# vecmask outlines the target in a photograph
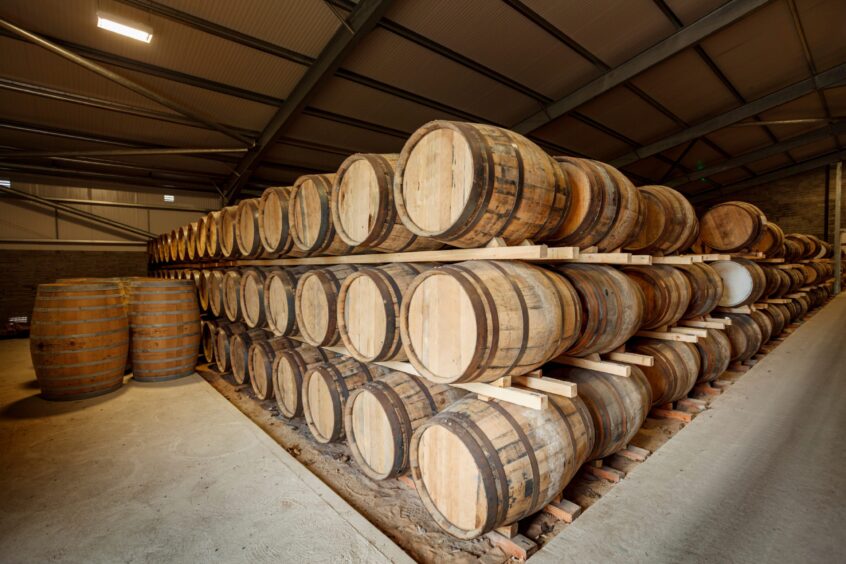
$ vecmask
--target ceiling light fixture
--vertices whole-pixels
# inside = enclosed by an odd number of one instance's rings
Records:
[[[115,17],[98,11],[97,16],[97,26],[102,29],[109,31],[146,43],[150,43],[152,38],[152,29],[141,24],[124,22],[118,21]]]

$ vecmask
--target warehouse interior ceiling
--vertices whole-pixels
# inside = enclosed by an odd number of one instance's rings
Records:
[[[257,193],[267,186],[291,184],[300,174],[334,171],[347,155],[357,152],[397,153],[410,133],[428,120],[445,119],[492,123],[524,133],[551,153],[590,157],[617,165],[638,185],[660,183],[674,186],[696,202],[823,165],[846,155],[846,3],[842,0],[455,0],[253,0],[233,3],[193,0],[5,0],[0,9],[0,176],[31,181],[74,178],[80,182],[218,192],[232,199]],[[96,27],[100,10],[153,30],[149,45]],[[125,87],[25,37],[26,31],[133,82],[138,89]],[[179,153],[180,149],[225,149],[229,152]]]

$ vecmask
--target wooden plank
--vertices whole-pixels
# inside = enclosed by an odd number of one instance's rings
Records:
[[[538,391],[570,398],[577,398],[577,384],[549,377],[542,377],[530,375],[524,375],[522,376],[512,376],[512,383],[518,385]]]
[[[723,312],[732,313],[751,314],[754,310],[749,306],[740,306],[738,307],[720,307],[716,308],[716,311]]]
[[[617,454],[629,460],[637,462],[643,462],[652,454],[651,451],[630,444],[625,448],[616,453]]]
[[[498,547],[506,556],[522,561],[526,560],[539,549],[537,544],[520,533],[510,538],[503,535],[496,531],[490,531],[488,537],[492,543]]]
[[[631,374],[631,367],[627,365],[598,360],[592,360],[565,355],[561,355],[551,360],[551,362],[588,369],[623,377],[629,377]]]
[[[698,343],[698,336],[690,335],[680,333],[656,331],[638,331],[635,335],[639,337],[644,337],[662,340],[694,343]]]
[[[654,366],[654,359],[652,356],[626,352],[612,352],[607,355],[608,359],[612,361],[619,362],[641,366],[651,367]]]
[[[698,328],[707,329],[718,329],[722,330],[725,326],[725,324],[715,322],[696,320],[684,320],[679,322],[680,325],[686,327]]]
[[[547,247],[545,262],[570,261],[578,258],[580,254],[578,247]]]
[[[582,508],[578,505],[566,499],[562,499],[562,500],[552,503],[544,507],[543,512],[547,513],[559,520],[567,523],[571,523],[581,514]]]
[[[651,265],[653,258],[649,255],[631,255],[630,260],[630,264],[635,265]]]
[[[578,257],[568,262],[595,264],[613,264],[626,265],[631,264],[631,253],[581,253]]]
[[[718,318],[706,317],[705,320],[707,322],[714,322],[721,323],[724,325],[729,326],[727,325],[732,325],[732,320],[729,318]]]
[[[540,410],[545,409],[548,405],[548,398],[545,394],[514,388],[504,388],[482,383],[467,383],[463,384],[452,384],[452,386],[483,396],[500,400],[530,408]]]
[[[711,254],[705,254],[701,255],[704,262],[711,262],[725,260],[730,260],[732,255],[726,254]]]
[[[679,256],[668,256],[664,257],[654,256],[652,258],[652,264],[679,265],[690,265],[694,263],[694,256],[687,256],[681,255]]]
[[[792,302],[793,301],[789,299],[779,298],[772,298],[764,300],[765,303],[772,304],[788,304]]]
[[[613,483],[618,483],[625,477],[625,473],[619,470],[606,466],[602,466],[598,467],[587,464],[582,467],[589,474]]]
[[[670,332],[696,336],[697,337],[706,338],[708,335],[706,329],[701,328],[679,327],[673,327],[669,329]]]

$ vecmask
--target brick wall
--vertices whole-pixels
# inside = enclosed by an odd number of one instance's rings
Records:
[[[103,252],[0,250],[0,325],[4,324],[10,316],[31,316],[37,285],[54,281],[58,278],[90,277],[141,276],[146,275],[147,261],[145,252]]]
[[[732,194],[709,203],[711,206],[721,201],[736,200],[747,201],[757,206],[766,214],[767,218],[778,224],[786,233],[795,232],[809,233],[824,238],[825,180],[825,168],[813,171],[804,173]],[[830,184],[828,241],[833,243],[834,225],[835,170],[832,166]]]

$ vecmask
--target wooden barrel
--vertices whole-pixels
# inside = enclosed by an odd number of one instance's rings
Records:
[[[244,321],[250,328],[259,327],[264,327],[266,323],[266,310],[264,293],[266,278],[266,270],[258,268],[245,268],[241,273],[239,296],[241,307],[241,314]]]
[[[273,394],[281,416],[290,419],[303,415],[302,400],[302,385],[305,374],[310,367],[337,357],[335,353],[303,343],[298,348],[281,351],[277,355],[272,366],[272,376]]]
[[[638,338],[631,342],[631,351],[653,357],[655,363],[650,367],[641,367],[651,386],[653,405],[663,405],[685,398],[697,381],[700,372],[701,360],[697,349],[691,343]]]
[[[790,233],[785,236],[786,240],[796,243],[799,247],[799,256],[794,258],[803,259],[809,259],[814,257],[818,253],[819,249],[818,244],[808,235],[800,233]]]
[[[310,367],[305,373],[302,392],[303,413],[309,429],[317,442],[324,443],[336,442],[344,438],[344,429],[343,420],[345,404],[351,392],[376,378],[387,374],[390,370],[379,366],[362,363],[352,358],[343,356]]]
[[[225,321],[212,319],[207,319],[201,321],[201,346],[202,356],[207,363],[212,364],[215,359],[216,338],[218,326],[222,323],[229,323]]]
[[[767,220],[762,211],[750,203],[733,201],[719,204],[706,211],[700,219],[700,236],[705,245],[719,252],[736,252],[752,247],[763,234]]]
[[[779,310],[782,316],[784,317],[785,321],[782,331],[790,325],[792,321],[792,313],[788,305],[784,304],[777,304],[772,308]]]
[[[178,233],[176,229],[173,229],[168,236],[168,240],[169,242],[168,247],[170,259],[171,262],[179,262],[178,249]]]
[[[763,336],[760,328],[756,322],[748,315],[743,314],[721,313],[717,313],[715,316],[732,319],[732,325],[726,326],[725,331],[731,343],[732,356],[731,362],[743,362],[752,358],[759,350],[763,342]]]
[[[339,290],[337,320],[341,338],[350,355],[363,362],[370,362],[392,360],[405,361],[407,357],[403,349],[400,333],[400,311],[403,297],[416,276],[425,270],[437,266],[432,263],[395,263],[373,268],[363,268],[347,277]]]
[[[184,262],[188,259],[187,242],[188,237],[187,226],[181,226],[176,229],[177,235],[177,255],[179,262]]]
[[[635,236],[626,246],[626,250],[644,254],[671,254],[686,249],[692,244],[698,229],[698,220],[692,205],[682,194],[666,186],[651,185],[639,187],[641,200],[643,220]]]
[[[229,206],[220,210],[220,219],[218,225],[218,236],[221,253],[222,258],[237,258],[240,252],[238,247],[236,234],[238,219],[238,206]]]
[[[236,269],[227,270],[223,279],[222,297],[223,305],[223,309],[228,319],[233,322],[241,320],[243,318],[242,314],[241,297],[240,291],[242,274],[240,270]]]
[[[604,265],[574,264],[558,267],[557,271],[565,277],[576,290],[581,306],[581,323],[577,328],[578,338],[566,351],[568,355],[583,356],[595,353],[607,353],[617,348],[634,335],[641,326],[644,313],[644,296],[635,283],[627,276],[613,267]]]
[[[702,263],[694,263],[676,267],[686,276],[691,288],[691,299],[687,310],[681,318],[688,319],[702,316],[706,316],[718,306],[724,290],[723,281],[718,272],[708,264]]]
[[[244,324],[239,322],[233,323],[225,320],[217,326],[215,338],[215,353],[214,353],[216,365],[219,372],[225,373],[231,370],[231,360],[230,347],[231,337],[238,333],[246,332],[248,329]]]
[[[671,266],[663,265],[652,265],[648,266],[630,266],[622,268],[623,272],[638,285],[644,295],[644,306],[641,327],[647,329],[654,329],[674,324],[679,321],[688,309],[691,300],[692,290],[691,285],[686,276],[680,271]]]
[[[453,404],[422,424],[411,439],[410,470],[423,504],[437,524],[451,535],[464,539],[471,539],[496,528],[514,523],[540,510],[561,492],[593,450],[595,432],[590,414],[582,399],[550,395],[548,409],[536,410],[495,400],[485,401],[469,396]]]
[[[544,151],[523,136],[498,127],[486,125],[436,120],[424,125],[414,132],[405,144],[395,167],[394,199],[399,217],[407,229],[418,236],[431,238],[458,247],[481,247],[495,237],[500,237],[510,244],[517,244],[529,238],[542,240],[559,229],[569,204],[568,189],[560,169]]]
[[[652,391],[648,380],[639,367],[632,365],[630,378],[623,378],[596,371],[568,366],[556,366],[544,369],[544,375],[562,379],[577,384],[579,397],[584,401],[591,415],[595,432],[594,446],[587,460],[592,460],[606,457],[626,447],[643,424],[652,406]]]
[[[400,323],[403,346],[410,361],[420,373],[430,380],[439,383],[470,382],[488,382],[506,375],[525,374],[564,352],[576,341],[581,323],[581,310],[576,293],[564,277],[530,264],[517,262],[480,260],[448,265],[428,270],[417,276],[407,290],[401,306]]]
[[[384,480],[407,473],[409,462],[409,449],[413,433],[427,420],[466,394],[463,390],[450,386],[435,384],[405,373],[392,371],[352,392],[347,400],[344,415],[344,425],[347,441],[353,457],[362,471],[373,480]]]
[[[197,238],[198,222],[192,222],[186,226],[186,259],[189,261],[194,261],[197,257]]]
[[[133,376],[135,380],[148,382],[169,380],[193,374],[198,359],[201,336],[200,314],[194,284],[188,281],[173,281],[148,278],[144,279],[131,279],[129,283],[130,328],[131,332]]]
[[[31,322],[30,337],[30,349],[32,361],[43,398],[51,400],[71,400],[97,396],[116,390],[122,386],[129,345],[129,334],[127,312],[121,287],[116,282],[42,284],[38,286]]]
[[[248,330],[231,336],[229,345],[230,361],[230,366],[235,384],[239,385],[247,383],[249,379],[249,354],[250,348],[255,342],[267,340],[268,336],[263,329],[248,329]]]
[[[332,188],[330,205],[332,222],[340,238],[350,246],[370,251],[394,252],[439,249],[443,244],[432,239],[419,237],[407,229],[399,219],[393,199],[394,170],[399,154],[354,154],[347,158],[338,169]]]
[[[772,222],[767,222],[764,226],[762,234],[750,248],[751,251],[762,252],[767,258],[775,257],[782,253],[784,244],[785,235],[781,228],[776,224]]]
[[[295,312],[297,324],[301,335],[305,341],[314,346],[334,346],[340,342],[340,335],[337,322],[337,302],[341,285],[347,277],[358,270],[357,265],[336,265],[311,270],[304,273],[300,276],[295,293]]]
[[[761,310],[763,314],[770,318],[772,325],[771,338],[776,338],[782,333],[789,321],[784,309],[779,308],[772,304],[771,306],[765,310]]]
[[[283,351],[294,348],[300,344],[285,337],[276,336],[263,340],[253,341],[248,350],[247,357],[249,378],[253,392],[259,400],[273,399],[273,364],[278,354]]]
[[[296,291],[299,279],[304,274],[315,267],[302,266],[299,267],[274,268],[268,271],[266,275],[263,293],[265,315],[268,328],[276,335],[292,336],[300,334],[297,323],[295,303]]]
[[[208,215],[204,215],[197,219],[195,232],[196,244],[196,258],[200,260],[208,257],[206,249],[207,243],[207,227]]]
[[[820,278],[820,274],[818,270],[811,264],[802,264],[798,266],[803,270],[804,276],[804,284],[809,286],[817,284]]]
[[[581,248],[595,246],[601,251],[609,251],[627,245],[640,228],[643,218],[640,195],[632,183],[614,167],[597,161],[568,157],[555,157],[570,189],[570,201],[569,208],[558,228],[544,238],[559,245],[577,246]]]
[[[208,297],[209,303],[209,309],[214,317],[220,317],[224,315],[224,296],[224,283],[225,271],[215,270],[210,272],[208,285],[209,293]]]
[[[198,301],[201,312],[208,312],[210,307],[209,298],[212,270],[201,270],[200,275],[198,289]]]
[[[340,255],[351,254],[354,249],[340,238],[332,222],[330,210],[330,197],[335,174],[319,174],[301,176],[297,180],[290,195],[288,213],[290,230],[295,246],[304,254],[312,256],[321,255]]]
[[[736,258],[732,260],[711,262],[711,266],[717,271],[723,281],[723,292],[719,305],[725,307],[735,307],[753,304],[761,298],[766,287],[766,277],[761,267],[752,261],[745,259]]]
[[[762,337],[762,345],[766,343],[771,339],[773,332],[773,324],[771,318],[763,313],[759,310],[755,310],[749,315],[758,326],[761,331]]]
[[[707,337],[698,339],[696,345],[701,361],[701,365],[696,383],[704,383],[713,381],[726,371],[731,361],[731,344],[728,337],[723,331],[715,329],[706,329],[707,333]]]
[[[262,247],[259,232],[258,218],[259,202],[259,198],[252,198],[243,200],[238,204],[236,214],[236,240],[239,252],[242,257],[249,258],[256,258],[262,253]]]
[[[212,211],[207,215],[206,228],[206,255],[210,258],[216,258],[222,256],[222,251],[220,237],[220,227],[222,211]]]
[[[803,245],[795,240],[790,239],[785,235],[784,247],[784,251],[783,255],[787,262],[798,260],[800,260],[803,253]]]
[[[259,235],[263,249],[269,256],[302,256],[304,252],[295,247],[289,220],[289,201],[293,187],[270,187],[263,192],[259,201],[258,218],[258,225]]]
[[[787,293],[795,293],[802,287],[805,285],[805,270],[799,265],[786,265],[787,267],[782,269],[788,276],[790,280],[789,287]]]

